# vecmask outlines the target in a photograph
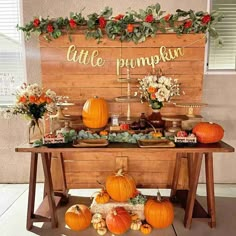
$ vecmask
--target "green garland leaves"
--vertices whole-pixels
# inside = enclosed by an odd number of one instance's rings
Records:
[[[99,43],[104,35],[113,40],[127,41],[131,41],[138,43],[145,41],[149,37],[153,37],[160,33],[174,32],[178,35],[192,33],[209,33],[210,36],[216,39],[220,37],[219,36],[215,28],[216,23],[222,20],[223,16],[216,11],[209,13],[201,11],[195,12],[192,10],[186,11],[179,9],[177,9],[175,14],[167,14],[161,10],[160,4],[148,6],[145,10],[141,9],[137,12],[133,10],[127,11],[124,15],[120,14],[116,16],[112,16],[112,8],[106,7],[100,14],[96,13],[89,14],[86,21],[81,13],[70,13],[70,18],[66,17],[65,18],[61,17],[55,19],[36,17],[24,26],[17,25],[17,28],[25,33],[26,39],[29,39],[32,33],[38,33],[39,35],[43,34],[45,39],[48,41],[59,38],[62,34],[71,34],[72,32],[80,29],[85,30],[85,36],[88,38],[92,38],[97,39]]]

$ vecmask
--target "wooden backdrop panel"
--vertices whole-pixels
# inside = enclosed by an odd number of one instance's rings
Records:
[[[129,60],[144,57],[151,57],[160,54],[160,47],[165,46],[167,50],[173,50],[179,48],[183,49],[184,55],[173,60],[166,62],[161,61],[154,68],[161,68],[164,74],[169,77],[178,79],[184,93],[174,99],[180,102],[200,102],[202,97],[202,89],[204,65],[205,39],[204,35],[200,34],[191,34],[179,36],[175,34],[161,34],[154,38],[149,38],[144,43],[136,44],[132,42],[123,42],[115,41],[105,38],[98,44],[96,40],[91,39],[87,40],[81,31],[72,35],[72,41],[71,43],[66,35],[49,43],[40,37],[42,77],[42,83],[45,88],[49,88],[55,91],[58,95],[69,96],[69,101],[73,102],[77,105],[64,110],[64,114],[77,115],[81,115],[82,108],[85,101],[89,98],[95,95],[103,97],[108,101],[110,114],[114,114],[126,115],[127,109],[127,103],[119,103],[115,101],[115,97],[123,96],[127,94],[127,85],[124,83],[119,83],[118,78],[127,78],[127,69],[124,67],[119,69],[120,75],[117,75],[117,59],[122,58]],[[149,187],[170,188],[172,181],[175,162],[175,155],[171,153],[167,153],[164,155],[154,155],[146,150],[143,150],[137,153],[117,153],[113,152],[109,153],[81,153],[65,154],[65,172],[67,183],[69,188],[94,187],[99,187],[96,181],[105,181],[106,176],[114,172],[119,166],[124,164],[125,169],[135,178],[139,187]],[[67,51],[70,45],[75,45],[78,53],[82,50],[87,51],[89,59],[94,50],[98,50],[98,56],[105,60],[104,66],[100,67],[93,67],[89,64],[85,65],[77,62],[70,62],[66,60]],[[131,86],[131,94],[138,90],[138,80],[153,71],[151,66],[146,65],[130,69],[130,77],[136,80]],[[144,103],[136,102],[131,104],[131,116],[139,117],[140,113],[144,112],[148,115],[151,111],[150,107]],[[52,159],[52,165],[54,188],[61,189],[61,175],[58,171],[58,160],[56,155]],[[161,110],[162,114],[185,114],[187,109],[175,107],[172,103],[167,103]],[[184,160],[179,180],[178,189],[188,188],[187,167]],[[197,115],[201,109],[195,109]]]

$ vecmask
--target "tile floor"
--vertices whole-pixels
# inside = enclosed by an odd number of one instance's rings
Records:
[[[80,203],[88,201],[88,197],[94,192],[94,189],[90,190],[70,190],[70,201],[67,206],[59,208],[57,212],[59,219],[59,227],[56,229],[50,229],[50,223],[34,223],[33,231],[28,231],[25,229],[26,221],[26,215],[28,191],[28,184],[0,184],[0,236],[29,236],[33,235],[52,236],[75,236],[73,235],[90,236],[97,235],[95,230],[91,227],[85,231],[79,232],[73,232],[66,227],[64,223],[64,214],[69,205],[80,202]],[[202,222],[194,219],[190,230],[184,228],[183,224],[184,210],[175,206],[175,219],[173,225],[164,230],[154,230],[151,235],[166,236],[200,236],[220,236],[224,235],[231,236],[235,236],[236,226],[235,222],[236,216],[236,185],[225,184],[223,185],[215,185],[216,204],[217,228],[212,230],[208,227],[206,222]],[[198,188],[198,200],[203,204],[201,205],[206,206],[205,195],[205,185],[201,184]],[[43,184],[37,184],[36,207],[40,203],[43,192]],[[130,231],[124,235],[128,236],[137,235],[143,235],[139,232],[134,231]],[[153,195],[156,191],[148,189],[142,191],[142,193],[149,195]],[[163,190],[160,192],[164,195],[169,195],[169,190]],[[107,233],[106,236],[111,236],[111,233]]]

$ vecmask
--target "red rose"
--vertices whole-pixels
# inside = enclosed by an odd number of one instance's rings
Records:
[[[190,19],[188,22],[187,20],[184,24],[184,28],[191,28],[192,24],[192,21]]]
[[[123,19],[124,15],[120,14],[115,17],[114,18],[115,20],[119,20]]]
[[[210,15],[206,15],[202,17],[202,20],[201,20],[203,24],[206,24],[211,21],[211,16]]]
[[[54,29],[52,25],[50,23],[47,27],[47,30],[49,33],[54,31]]]
[[[77,25],[75,20],[74,19],[70,19],[69,24],[71,28],[76,28],[76,24]]]
[[[100,17],[99,17],[98,21],[99,19],[99,24],[100,28],[105,28],[107,22],[105,18],[102,16]]]
[[[168,15],[164,16],[164,20],[166,21],[170,21],[169,20],[172,15],[170,14],[166,14]]]
[[[130,33],[132,33],[134,29],[134,28],[133,24],[128,24],[127,27],[127,31]]]
[[[153,22],[154,18],[152,14],[150,14],[146,16],[145,21],[150,23]]]
[[[37,17],[36,19],[34,19],[33,23],[34,27],[38,27],[40,23],[40,21]]]

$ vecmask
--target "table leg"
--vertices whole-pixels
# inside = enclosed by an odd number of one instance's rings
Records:
[[[196,197],[196,194],[199,176],[201,167],[203,153],[196,153],[194,157],[194,160],[192,169],[192,173],[190,177],[190,183],[189,190],[188,194],[186,207],[185,212],[184,225],[186,228],[190,228],[192,219],[194,205]]]
[[[56,213],[56,204],[55,204],[53,188],[51,174],[50,170],[50,166],[48,165],[49,161],[49,157],[50,158],[48,153],[41,153],[42,157],[42,161],[44,173],[45,179],[45,191],[47,196],[49,207],[50,214],[51,218],[52,227],[54,228],[57,227],[58,223],[58,219]]]
[[[191,174],[193,170],[192,171],[193,165],[193,153],[187,153],[187,157],[188,171],[189,185],[190,187],[191,184],[191,180],[190,182],[191,178]]]
[[[172,183],[171,192],[170,196],[172,200],[173,202],[176,194],[177,188],[179,177],[181,165],[181,153],[177,153],[176,156],[176,160],[174,172]]]
[[[31,160],[30,173],[29,186],[28,201],[27,218],[27,222],[26,226],[27,230],[30,230],[32,228],[32,224],[33,224],[32,220],[34,213],[35,198],[36,182],[37,168],[38,154],[36,153],[31,153]]]
[[[51,168],[51,158],[52,154],[50,153],[48,153],[48,158],[46,159],[48,167],[49,167],[50,170]],[[46,183],[45,181],[44,186],[43,198],[45,198],[46,194]]]
[[[213,154],[211,153],[206,153],[205,156],[205,162],[206,180],[207,199],[207,201],[208,213],[211,218],[211,220],[209,223],[209,224],[211,228],[215,228],[216,226],[216,218],[215,205],[214,186],[213,166]]]

